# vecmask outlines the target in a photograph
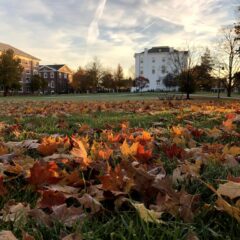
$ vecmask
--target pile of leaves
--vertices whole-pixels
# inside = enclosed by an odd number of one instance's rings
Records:
[[[9,222],[18,223],[19,234],[24,239],[38,239],[34,232],[28,233],[24,231],[24,225],[32,219],[39,224],[50,228],[54,226],[55,222],[59,222],[70,229],[77,223],[81,223],[87,220],[97,218],[102,215],[120,212],[136,212],[145,223],[168,225],[172,220],[192,225],[202,215],[212,216],[217,214],[224,218],[232,219],[239,229],[240,225],[240,110],[239,104],[234,103],[218,106],[212,104],[205,106],[187,103],[185,111],[179,111],[175,110],[174,116],[182,121],[182,125],[174,125],[168,128],[155,124],[151,129],[132,128],[125,122],[120,123],[120,130],[108,129],[93,129],[88,126],[84,126],[75,134],[70,136],[54,135],[46,135],[34,140],[30,139],[17,142],[9,142],[1,141],[0,146],[0,191],[1,201],[0,220],[2,224]],[[207,114],[224,115],[224,120],[219,125],[212,128],[194,126],[192,118],[201,112]],[[3,123],[0,129],[2,136],[10,133],[17,135],[19,131],[16,126]],[[63,239],[81,239],[81,232],[74,232],[69,235],[58,236]],[[0,239],[16,239],[11,232],[3,231],[0,235]],[[209,170],[212,166],[216,168],[224,169],[224,174],[209,174]],[[31,200],[19,201],[19,196],[27,192],[31,192]],[[60,111],[67,107],[74,110],[75,104],[65,103],[59,107]],[[197,234],[190,231],[186,233],[189,239],[198,239]],[[50,111],[46,107],[42,106],[41,114]],[[38,107],[33,107],[30,112],[36,114]],[[13,199],[13,192],[19,192]]]

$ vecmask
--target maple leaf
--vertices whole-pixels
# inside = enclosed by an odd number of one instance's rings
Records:
[[[50,208],[50,210],[53,206],[60,205],[64,204],[66,199],[63,193],[55,191],[47,190],[43,191],[41,191],[42,196],[40,201],[38,203],[38,207],[41,208]]]
[[[114,191],[126,191],[126,192],[130,191],[131,188],[133,184],[132,180],[128,178],[126,178],[120,165],[117,165],[114,170],[110,169],[109,173],[103,176],[100,176],[98,177],[102,184],[102,188],[103,190]]]
[[[135,140],[139,142],[141,144],[145,145],[146,143],[147,142],[152,141],[152,138],[150,133],[146,131],[144,131],[138,136],[137,136]]]
[[[90,158],[88,158],[88,156],[87,151],[82,140],[80,139],[79,139],[72,137],[72,140],[74,144],[73,150],[72,148],[71,153],[74,157],[78,157],[76,158],[80,160],[75,160],[78,162],[82,164],[83,164],[83,166],[87,167],[92,162]]]
[[[178,159],[183,159],[183,158],[185,154],[185,153],[184,149],[183,149],[179,147],[175,144],[174,144],[170,146],[165,145],[164,148],[164,150],[168,158],[173,159],[175,157],[180,158]]]
[[[68,137],[63,138],[61,137],[55,137],[49,136],[51,137],[46,137],[42,139],[41,143],[38,147],[37,150],[38,148],[39,153],[43,155],[43,156],[47,156],[51,155],[57,151],[60,148],[66,149],[69,148],[70,144],[70,141]]]
[[[161,220],[158,219],[161,218],[162,212],[155,212],[157,211],[147,209],[144,205],[145,204],[139,203],[132,203],[133,207],[136,209],[139,214],[140,218],[144,220],[146,222],[161,223],[165,223]]]
[[[120,147],[120,148],[122,155],[127,158],[127,157],[131,156],[135,156],[137,153],[139,143],[137,142],[133,143],[130,147],[128,144],[126,139]]]
[[[136,155],[136,159],[141,162],[144,163],[148,162],[149,160],[150,158],[151,160],[152,154],[152,150],[146,150],[144,146],[139,143],[138,146]]]
[[[124,174],[123,176],[122,170],[119,164],[118,166],[116,166],[114,170],[110,169],[110,172],[106,175],[97,177],[100,179],[100,180],[102,184],[102,188],[105,190],[114,191],[118,191],[123,189],[124,183],[123,178],[124,180]]]
[[[105,144],[94,142],[91,149],[91,154],[92,154],[95,161],[100,160],[104,160],[108,161],[111,156],[113,152],[113,150],[111,149]]]
[[[61,177],[59,173],[57,164],[54,162],[39,162],[37,161],[30,170],[30,176],[28,180],[30,184],[35,185],[54,184],[60,181],[61,179]]]

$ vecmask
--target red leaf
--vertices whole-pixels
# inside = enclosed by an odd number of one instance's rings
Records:
[[[29,179],[30,184],[37,185],[50,184],[54,184],[60,181],[61,179],[61,178],[58,171],[58,167],[56,163],[52,161],[53,162],[41,163],[37,161],[30,170],[31,175]]]
[[[66,199],[63,193],[59,192],[52,191],[50,190],[45,190],[47,191],[42,191],[42,198],[38,205],[41,208],[50,208],[54,206],[58,206],[64,204]]]
[[[138,144],[138,147],[136,156],[137,160],[143,163],[147,162],[152,156],[152,150],[146,150],[144,146],[140,144]]]
[[[175,157],[180,158],[178,159],[182,159],[184,157],[185,153],[184,149],[183,149],[179,147],[175,144],[174,144],[170,146],[165,146],[164,148],[165,152],[168,157],[168,158],[173,159]]]
[[[3,195],[7,194],[7,190],[4,186],[3,182],[3,178],[4,177],[0,176],[0,196],[5,196]]]

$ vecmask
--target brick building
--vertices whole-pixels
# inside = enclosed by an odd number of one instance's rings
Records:
[[[39,72],[39,65],[40,59],[33,56],[29,54],[10,45],[4,43],[0,43],[0,54],[3,52],[8,50],[11,49],[13,50],[16,58],[20,59],[21,63],[24,69],[22,75],[20,82],[22,87],[21,88],[21,92],[25,93],[29,93],[30,92],[30,88],[29,85],[31,81],[31,79],[33,75],[37,75]]]
[[[57,65],[41,65],[39,68],[39,75],[48,81],[48,85],[47,92],[50,93],[57,93],[59,94],[64,93],[68,93],[69,89],[69,84],[71,83],[73,74],[72,70],[66,65],[64,64],[59,64]]]

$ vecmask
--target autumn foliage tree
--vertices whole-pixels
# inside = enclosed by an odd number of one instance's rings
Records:
[[[1,54],[0,59],[0,85],[4,92],[4,97],[5,95],[6,97],[9,92],[9,90],[13,90],[20,89],[20,82],[22,74],[23,68],[21,65],[20,60],[15,58],[14,51],[10,49],[6,51]]]
[[[123,69],[121,65],[119,63],[116,70],[117,71],[115,71],[113,76],[114,82],[115,90],[118,92],[121,87],[122,82],[124,79]]]

